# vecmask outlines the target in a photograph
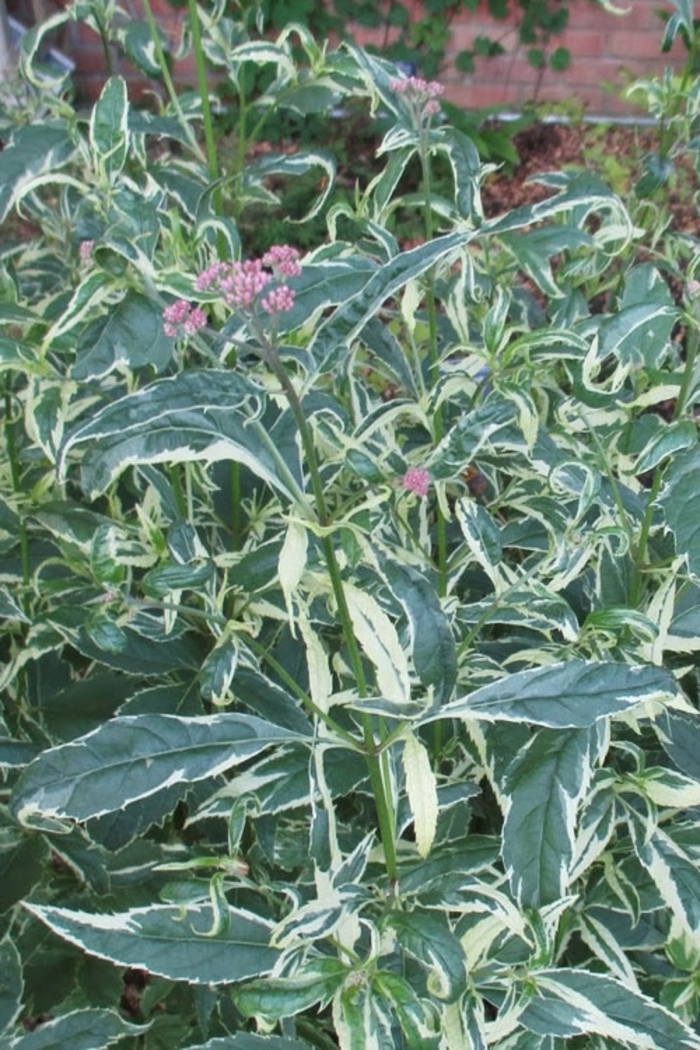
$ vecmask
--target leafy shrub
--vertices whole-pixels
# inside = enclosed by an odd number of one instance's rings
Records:
[[[684,300],[676,302],[655,263],[636,259],[638,230],[618,196],[589,173],[551,173],[548,200],[484,221],[478,192],[483,170],[470,139],[441,120],[439,86],[395,77],[393,68],[350,45],[325,54],[301,31],[306,66],[295,64],[289,31],[274,43],[247,42],[227,19],[213,20],[202,43],[235,85],[247,63],[269,64],[272,83],[259,107],[318,107],[352,95],[392,114],[378,176],[328,213],[328,237],[300,257],[290,243],[253,260],[240,251],[238,222],[248,203],[271,199],[270,177],[322,170],[330,193],[335,167],[322,155],[265,156],[223,172],[198,144],[202,99],[177,99],[155,116],[130,108],[122,79],[110,78],[88,121],[59,97],[27,94],[23,125],[7,109],[0,165],[0,215],[8,231],[1,248],[5,460],[2,473],[3,761],[2,1038],[20,1050],[58,1044],[248,1050],[307,1047],[696,1048],[700,909],[697,672],[700,551],[696,518],[700,471],[696,424],[698,308],[692,255]],[[399,208],[422,215],[424,242],[404,251],[389,228]],[[421,191],[400,195],[401,175],[416,156],[422,171]],[[437,157],[452,170],[451,192],[433,187]],[[26,41],[24,80],[31,86],[34,37]]]

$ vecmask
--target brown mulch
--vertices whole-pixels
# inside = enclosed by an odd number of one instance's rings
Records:
[[[552,191],[531,179],[538,174],[574,167],[596,171],[625,201],[631,197],[635,183],[644,170],[643,157],[658,150],[658,129],[649,126],[537,123],[523,129],[514,136],[514,143],[521,162],[513,169],[503,168],[486,179],[482,189],[482,200],[486,217],[494,217],[520,205],[533,203],[550,195]],[[698,189],[698,178],[690,157],[681,157],[676,162],[676,172],[660,206],[672,212],[672,225],[675,230],[700,235],[700,221],[696,197]]]

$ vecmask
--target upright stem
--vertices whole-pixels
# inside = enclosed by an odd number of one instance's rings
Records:
[[[656,500],[662,484],[664,472],[662,468],[656,468],[653,479],[634,557],[634,580],[632,590],[632,607],[637,607],[641,598],[643,568],[647,558],[648,543],[656,507]],[[685,366],[674,410],[673,420],[677,421],[683,416],[695,378],[695,371],[700,345],[700,332],[698,328],[698,319],[693,318],[693,322],[688,331]]]
[[[440,378],[438,337],[437,330],[437,313],[435,289],[435,270],[432,266],[427,276],[426,300],[431,378],[433,388],[437,387]],[[426,240],[431,241],[434,234],[432,207],[432,191],[429,152],[426,139],[427,129],[421,131],[420,156],[425,194],[424,217]],[[443,598],[447,592],[447,531],[445,519],[438,505],[436,510],[437,518],[437,552],[438,592]],[[436,446],[441,442],[444,432],[444,422],[442,406],[438,406],[433,416],[433,438]]]
[[[9,377],[6,381],[4,401],[5,415],[5,438],[13,491],[16,498],[20,498],[22,491],[22,484],[19,466],[15,434],[15,425],[12,419],[12,400],[11,381]],[[22,508],[18,507],[20,555],[23,587],[22,604],[23,611],[28,614],[28,595],[31,576],[29,558],[28,534]]]
[[[319,524],[323,527],[322,547],[357,689],[361,698],[368,697],[368,688],[360,651],[353,629],[342,578],[331,536],[326,532],[331,523],[326,503],[312,435],[306,419],[300,399],[279,357],[277,349],[267,344],[266,359],[284,391],[299,431],[311,482]],[[384,851],[388,877],[392,885],[397,882],[397,866],[394,819],[389,799],[386,757],[381,755],[375,742],[370,716],[363,716],[363,732],[369,776],[378,816],[380,835]]]
[[[201,161],[206,159],[198,143],[190,123],[184,114],[174,85],[163,49],[157,24],[149,0],[143,0],[145,15],[159,68],[172,106],[195,154]]]

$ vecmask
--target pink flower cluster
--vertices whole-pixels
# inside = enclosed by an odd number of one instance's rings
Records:
[[[206,326],[207,322],[206,314],[200,308],[194,307],[188,302],[184,300],[178,300],[166,307],[163,312],[164,332],[169,338],[176,338],[183,335],[188,336],[193,335],[199,330]]]
[[[197,277],[194,289],[199,292],[216,292],[231,309],[253,310],[258,303],[267,314],[276,314],[290,310],[294,303],[294,292],[285,284],[288,278],[297,276],[301,271],[298,251],[290,246],[278,245],[273,247],[260,258],[249,260],[229,262],[216,262]],[[263,297],[262,293],[275,278],[279,283]]]
[[[422,468],[410,467],[406,472],[401,481],[402,486],[407,490],[414,493],[422,498],[427,497],[431,480],[430,474],[427,470]]]
[[[389,86],[391,90],[406,97],[419,114],[430,116],[437,114],[440,110],[438,98],[444,94],[444,86],[436,81],[428,81],[419,77],[411,76],[409,77],[391,79]]]
[[[199,292],[216,291],[230,308],[248,308],[252,306],[271,279],[271,275],[263,268],[261,259],[229,263],[219,262],[215,263],[199,275],[195,283],[195,290]]]
[[[280,280],[297,276],[301,273],[301,267],[298,261],[299,253],[295,248],[285,245],[275,245],[262,256],[262,264],[272,269]]]

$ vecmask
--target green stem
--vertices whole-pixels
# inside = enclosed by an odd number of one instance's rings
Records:
[[[12,419],[12,394],[9,377],[5,389],[5,438],[13,492],[19,502],[22,492],[22,483],[15,436],[15,425]],[[29,555],[28,533],[21,506],[18,506],[20,557],[23,584],[22,607],[25,614],[29,615],[29,590],[31,577]]]
[[[105,64],[105,72],[108,77],[112,77],[114,72],[112,57],[109,48],[109,43],[104,22],[100,14],[93,7],[93,13],[98,30],[102,46]]]
[[[695,377],[695,368],[698,356],[698,350],[700,346],[700,332],[698,328],[698,320],[693,317],[693,323],[689,326],[686,347],[686,357],[685,366],[681,383],[673,414],[674,421],[679,420],[685,412],[688,400]]]
[[[183,520],[187,520],[187,500],[178,468],[176,464],[172,464],[169,469],[170,479],[174,492],[179,514]]]
[[[432,266],[427,275],[426,302],[428,321],[428,336],[429,356],[433,389],[437,388],[440,377],[439,363],[440,359],[437,326],[437,310],[435,288],[435,270]],[[432,188],[429,152],[426,139],[427,129],[421,131],[421,140],[419,148],[425,194],[424,211],[424,221],[426,240],[431,241],[434,235],[432,208]],[[443,598],[447,592],[447,524],[439,505],[436,509],[438,593]],[[444,420],[442,406],[438,406],[434,414],[433,421],[433,438],[435,446],[439,445],[444,435]]]
[[[337,723],[335,719],[319,708],[297,682],[276,659],[267,648],[250,637],[246,637],[246,644],[260,659],[264,661],[285,684],[293,694],[297,696],[307,709],[320,719],[330,729],[354,749],[358,750],[358,741],[354,736]]]
[[[149,0],[143,0],[145,15],[159,68],[167,91],[170,102],[176,114],[194,152],[200,161],[205,162],[206,158],[201,149],[190,124],[185,116],[179,101],[178,93],[173,82],[162,45],[158,28]]]
[[[209,94],[209,87],[196,0],[188,0],[188,6],[189,24],[192,35],[192,40],[203,118],[203,125],[209,175],[213,182],[219,179],[219,167]],[[214,195],[215,209],[218,215],[222,213],[220,190]]]
[[[360,651],[354,632],[341,574],[331,536],[327,531],[331,523],[327,508],[321,477],[312,436],[298,395],[280,359],[276,348],[266,343],[266,360],[279,382],[290,406],[300,435],[311,482],[318,520],[324,531],[321,542],[325,560],[358,694],[362,698],[367,697],[369,693]],[[390,807],[387,771],[375,741],[370,716],[363,716],[364,745],[369,776],[378,816],[380,835],[384,850],[387,873],[391,884],[397,883],[397,866],[394,818]]]
[[[632,607],[637,608],[641,599],[645,563],[647,559],[648,544],[656,508],[656,502],[665,471],[663,467],[658,467],[655,471],[634,556],[634,578],[632,586]],[[685,366],[674,410],[673,420],[678,421],[684,414],[694,381],[694,376],[700,342],[700,333],[698,329],[698,320],[693,317],[693,323],[689,326],[686,348],[686,357]]]
[[[202,107],[203,125],[209,177],[213,183],[218,183],[220,178],[219,161],[209,93],[209,87],[205,57],[203,48],[199,15],[196,0],[188,0],[188,11],[200,98]],[[216,185],[212,196],[212,200],[215,213],[220,216],[224,214],[224,206],[221,185]],[[226,241],[222,231],[218,231],[217,242],[219,258],[224,259],[226,255]]]
[[[247,125],[247,104],[243,89],[239,83],[239,110],[237,126],[237,135],[233,179],[234,190],[232,206],[232,212],[234,220],[238,221],[243,205],[242,180],[248,146]]]

